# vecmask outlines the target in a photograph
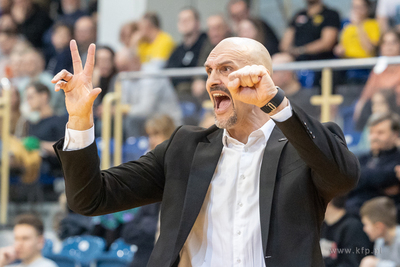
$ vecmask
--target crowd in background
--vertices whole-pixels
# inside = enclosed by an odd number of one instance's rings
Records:
[[[336,198],[328,205],[325,222],[322,228],[321,246],[326,266],[399,266],[400,232],[396,227],[400,220],[400,164],[399,140],[400,124],[400,65],[388,65],[388,57],[400,56],[400,0],[353,0],[349,17],[344,17],[321,0],[305,0],[306,8],[293,14],[281,39],[275,34],[272,26],[262,19],[251,15],[249,3],[244,0],[230,0],[225,13],[217,13],[206,18],[207,29],[201,29],[201,15],[194,7],[185,7],[177,15],[177,27],[182,40],[179,44],[164,30],[158,14],[148,11],[139,20],[126,22],[120,29],[121,48],[117,51],[97,43],[96,58],[92,85],[103,90],[94,103],[96,137],[101,137],[102,101],[107,93],[115,90],[118,72],[153,71],[169,68],[183,68],[203,66],[211,50],[224,38],[235,36],[251,38],[261,42],[269,50],[274,65],[298,61],[321,60],[340,58],[357,58],[380,57],[374,69],[356,69],[334,72],[334,91],[345,96],[344,104],[332,111],[347,136],[351,137],[350,149],[359,156],[361,171],[360,181],[357,187],[347,195]],[[11,172],[22,181],[11,192],[11,198],[17,201],[35,193],[37,186],[44,177],[50,180],[63,175],[51,145],[63,136],[68,117],[66,111],[63,92],[54,92],[51,78],[62,69],[73,71],[69,43],[72,38],[76,40],[81,58],[84,64],[89,45],[96,42],[97,18],[97,1],[89,1],[84,9],[80,0],[62,0],[43,3],[30,0],[0,0],[0,76],[8,77],[12,84],[11,118],[12,150]],[[121,81],[124,123],[123,132],[125,141],[147,135],[151,149],[170,136],[176,125],[187,124],[209,127],[214,123],[212,107],[206,88],[206,76],[181,78],[159,78],[147,77]],[[141,255],[147,255],[151,249],[157,227],[158,209],[155,205],[97,218],[93,220],[76,214],[66,208],[57,216],[55,225],[60,238],[82,234],[90,234],[104,237],[109,245],[121,236],[131,243],[137,243]],[[292,105],[298,106],[318,120],[321,108],[310,104],[311,97],[321,92],[321,71],[298,71],[276,71],[271,75],[274,82],[284,90]],[[51,181],[47,190],[44,198],[56,198]],[[337,249],[348,248],[363,248],[363,253],[348,253]],[[148,236],[141,239],[143,252],[137,242],[142,232]],[[152,223],[144,225],[141,220]],[[146,256],[140,262],[146,262]]]

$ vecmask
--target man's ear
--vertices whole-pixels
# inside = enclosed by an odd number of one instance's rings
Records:
[[[374,225],[377,230],[379,230],[380,233],[384,232],[384,230],[388,227],[382,222],[379,221],[374,224]]]
[[[38,238],[38,248],[40,251],[44,248],[45,240],[44,235],[39,235]]]

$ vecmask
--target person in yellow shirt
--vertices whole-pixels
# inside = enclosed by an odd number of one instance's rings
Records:
[[[136,48],[142,64],[150,63],[157,67],[163,68],[166,61],[167,61],[175,47],[175,43],[173,39],[169,34],[165,32],[160,29],[160,21],[157,14],[149,12],[144,15],[139,22],[138,31],[133,35],[132,40],[132,45]]]
[[[352,7],[350,19],[350,24],[346,25],[343,30],[341,35],[340,42],[335,48],[334,51],[335,55],[339,57],[352,58],[363,58],[376,56],[376,48],[378,44],[380,36],[380,29],[377,20],[369,18],[370,3],[369,0],[352,0]]]

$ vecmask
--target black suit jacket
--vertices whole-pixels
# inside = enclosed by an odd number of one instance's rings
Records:
[[[178,266],[179,254],[197,217],[216,167],[223,147],[222,140],[223,131],[215,126],[206,129],[190,126],[183,126],[176,130],[172,137],[138,160],[120,165],[100,172],[96,147],[94,143],[85,149],[67,152],[62,151],[63,139],[55,144],[56,152],[63,165],[68,203],[71,209],[85,215],[100,215],[161,201],[161,225],[160,236],[151,256],[148,267]],[[262,240],[266,266],[289,267],[324,266],[319,245],[320,228],[323,221],[326,205],[337,194],[347,192],[356,185],[359,175],[359,164],[357,158],[347,149],[342,132],[335,123],[322,124],[293,105],[293,116],[284,122],[277,122],[265,149],[260,176],[260,212]],[[227,208],[234,204],[226,203]]]

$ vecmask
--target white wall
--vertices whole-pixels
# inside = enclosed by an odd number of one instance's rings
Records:
[[[103,45],[107,45],[111,47],[116,50],[122,46],[119,42],[119,32],[122,25],[126,22],[139,19],[146,10],[146,0],[119,0],[115,1],[107,0],[99,0],[98,5],[98,27],[97,44]]]

